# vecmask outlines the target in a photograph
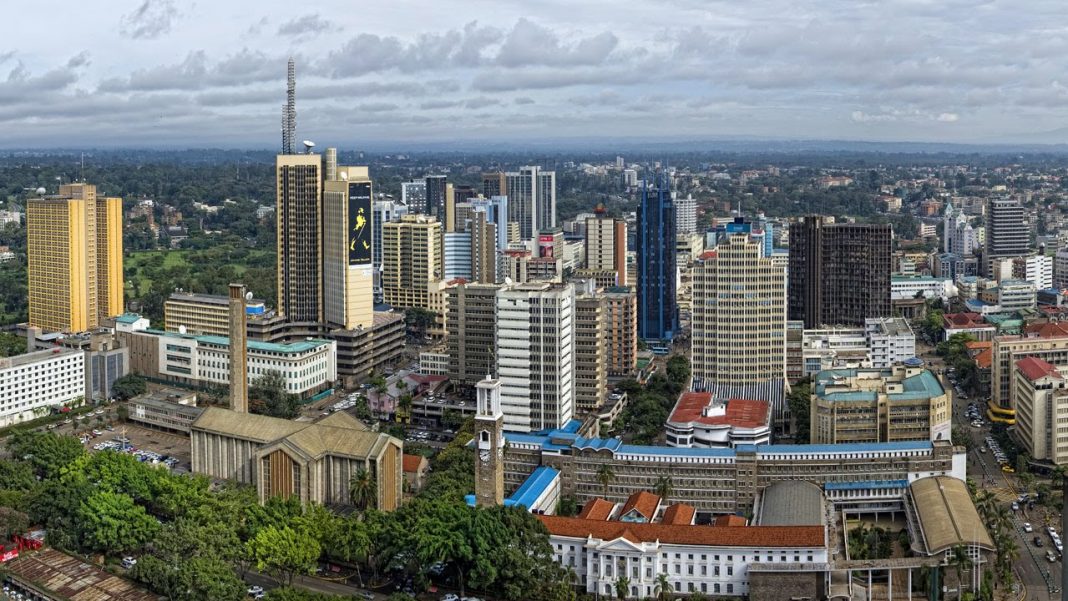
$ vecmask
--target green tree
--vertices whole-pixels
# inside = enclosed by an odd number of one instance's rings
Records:
[[[630,591],[630,580],[626,575],[620,575],[614,583],[617,598],[622,601],[628,598]]]
[[[659,601],[664,601],[670,593],[674,590],[671,585],[668,575],[663,572],[659,572],[656,577],[654,588],[654,593]]]
[[[691,370],[689,360],[683,355],[673,355],[668,359],[666,367],[668,380],[683,385],[687,384],[691,374]]]
[[[125,401],[147,392],[147,383],[145,379],[135,374],[129,374],[118,379],[113,383],[112,388],[113,395],[119,399]]]
[[[673,478],[669,475],[662,475],[658,477],[653,490],[657,495],[661,497],[664,503],[667,504],[667,499],[674,494]]]
[[[364,468],[360,468],[351,477],[349,484],[350,501],[361,511],[366,511],[368,508],[377,506],[377,484],[372,474]]]
[[[794,427],[794,440],[799,443],[806,444],[810,442],[811,380],[806,377],[792,386],[787,398],[787,402]]]
[[[250,405],[254,411],[265,415],[287,419],[291,419],[297,416],[299,412],[299,398],[295,395],[287,392],[285,378],[279,371],[271,370],[255,380],[249,391]]]
[[[159,524],[127,495],[105,491],[97,491],[89,496],[81,505],[78,514],[85,546],[93,550],[111,554],[132,551],[140,548],[154,538],[159,529]]]
[[[567,517],[575,516],[579,513],[580,509],[574,496],[570,495],[565,495],[560,498],[555,511],[556,515]]]
[[[26,532],[30,524],[28,515],[21,511],[7,507],[0,507],[0,544],[5,544],[14,534],[22,534]]]
[[[597,469],[596,478],[603,488],[603,497],[607,499],[608,495],[609,485],[615,480],[615,474],[610,464],[608,463],[604,463]]]
[[[293,577],[298,574],[314,574],[317,560],[321,554],[320,544],[315,538],[287,526],[281,528],[269,526],[260,530],[256,534],[247,544],[247,550],[258,570],[274,572],[280,581],[287,586],[292,585]]]
[[[0,335],[0,357],[9,357],[24,354],[27,350],[25,338],[9,332],[2,332]]]
[[[57,474],[64,468],[86,453],[80,441],[72,436],[61,435],[31,431],[19,431],[12,435],[7,442],[7,447],[12,456],[28,461],[39,478],[48,478]]]

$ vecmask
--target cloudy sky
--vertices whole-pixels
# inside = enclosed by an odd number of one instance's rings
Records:
[[[325,144],[396,143],[396,148],[415,148],[420,141],[483,140],[522,145],[524,139],[581,138],[711,138],[742,135],[775,138],[972,142],[1068,142],[1068,3],[1063,0],[534,0],[378,0],[303,2],[288,0],[88,0],[41,0],[7,11],[0,33],[0,146],[226,146],[262,148],[277,147],[287,56],[297,58],[298,136]]]

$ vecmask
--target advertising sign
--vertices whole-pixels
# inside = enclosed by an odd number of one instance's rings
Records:
[[[356,182],[349,184],[348,224],[349,232],[349,265],[357,265],[370,264],[372,260],[371,244],[372,240],[371,225],[371,182]]]
[[[538,254],[539,258],[554,258],[554,237],[551,235],[539,235],[538,242]]]

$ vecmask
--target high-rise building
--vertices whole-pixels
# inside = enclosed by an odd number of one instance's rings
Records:
[[[617,379],[631,376],[637,365],[637,325],[636,321],[637,307],[636,295],[633,289],[628,287],[612,287],[603,289],[606,302],[606,331],[607,371],[609,378]]]
[[[1053,287],[1060,289],[1068,288],[1068,247],[1057,249],[1054,260]]]
[[[448,282],[457,279],[472,281],[472,267],[471,263],[472,247],[472,240],[471,231],[443,233],[443,279]]]
[[[425,180],[417,181],[402,182],[401,187],[401,201],[405,206],[414,208],[415,212],[419,212],[421,208],[426,206],[427,196],[427,185]]]
[[[476,211],[468,222],[468,227],[471,238],[471,279],[476,282],[483,283],[495,283],[497,278],[498,236],[497,224],[487,221],[487,211]]]
[[[319,154],[285,154],[276,156],[276,233],[278,282],[277,289],[279,313],[292,322],[320,322],[322,315],[322,162]]]
[[[374,201],[373,205],[372,226],[372,255],[375,268],[380,270],[382,265],[382,223],[397,221],[404,215],[408,214],[408,205],[391,201]],[[424,199],[414,206],[421,206],[426,203]]]
[[[680,198],[675,200],[677,214],[676,231],[679,238],[693,234],[697,231],[696,208],[696,201],[690,194],[685,198]]]
[[[598,206],[595,212],[596,216],[586,219],[585,258],[587,270],[599,272],[615,272],[614,285],[627,286],[626,252],[627,236],[627,226],[624,220],[609,217],[603,206]]]
[[[563,427],[573,416],[574,288],[570,285],[554,285],[545,283],[511,285],[497,292],[496,313],[497,317],[496,340],[498,375],[502,388],[501,394],[505,428],[509,431],[528,432]]]
[[[445,213],[447,177],[444,175],[432,175],[425,178],[425,195],[426,201],[424,213],[436,218],[444,224]]]
[[[1025,221],[1025,212],[1019,201],[1006,198],[993,198],[988,201],[987,208],[987,219],[985,229],[985,250],[983,258],[987,267],[986,273],[990,274],[989,267],[993,260],[1004,257],[1015,257],[1029,254],[1029,229]]]
[[[95,328],[101,320],[123,313],[122,202],[120,198],[98,198],[94,184],[76,183],[61,186],[57,195],[28,200],[26,208],[29,320],[30,325],[44,330],[60,332],[79,332]]]
[[[806,329],[813,329],[822,325],[863,325],[868,317],[886,317],[891,315],[891,287],[890,283],[892,230],[889,224],[836,224],[818,216],[809,216],[791,226],[788,279],[788,319],[803,321]]]
[[[371,328],[374,322],[373,307],[373,217],[372,206],[373,190],[367,167],[335,167],[336,179],[325,182],[323,197],[323,320],[330,326],[344,329]]]
[[[543,171],[537,166],[524,166],[517,172],[508,172],[497,176],[496,181],[492,174],[483,174],[483,188],[485,196],[504,195],[508,197],[509,221],[518,223],[522,240],[529,240],[542,230],[556,227],[556,179],[554,171]]]
[[[396,308],[429,308],[431,304],[431,294],[430,285],[441,280],[443,276],[442,263],[443,259],[441,223],[425,215],[405,215],[397,222],[388,223],[383,225],[383,267],[381,277],[384,301]]]
[[[651,189],[647,184],[643,189],[637,217],[637,266],[638,332],[639,338],[649,341],[672,341],[678,329],[677,284],[675,210],[666,176],[661,174],[658,178],[659,185]]]
[[[1053,287],[1054,257],[1043,254],[1033,254],[1027,256],[1017,257],[1012,260],[1012,277],[1034,283],[1035,290],[1043,290]]]
[[[459,283],[448,287],[447,306],[447,325],[446,346],[449,359],[449,378],[456,386],[472,386],[485,377],[496,373],[496,296],[500,286],[469,283]]]
[[[716,397],[753,399],[769,401],[776,416],[782,413],[782,394],[786,372],[786,334],[785,271],[769,257],[764,257],[761,242],[738,234],[729,237],[712,250],[705,252],[695,261],[693,271],[692,344],[692,368],[695,390],[712,391]]]
[[[573,356],[574,404],[576,413],[596,410],[604,404],[607,398],[607,354],[604,349],[607,342],[608,314],[606,295],[589,290],[575,296]]]

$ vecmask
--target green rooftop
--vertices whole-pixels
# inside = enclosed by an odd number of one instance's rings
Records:
[[[247,341],[247,349],[284,354],[298,354],[314,350],[324,345],[328,345],[332,341],[321,339],[309,339],[290,343],[270,343],[251,340]],[[193,335],[153,329],[149,329],[145,332],[161,336],[191,340],[195,340],[199,343],[210,344],[229,347],[229,337],[210,335]]]

